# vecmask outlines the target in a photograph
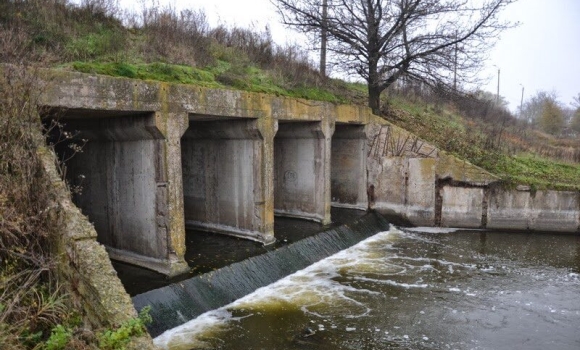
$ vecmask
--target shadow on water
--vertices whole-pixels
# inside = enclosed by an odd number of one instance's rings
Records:
[[[266,246],[260,243],[220,234],[195,230],[186,230],[186,249],[185,260],[191,268],[190,272],[173,278],[168,278],[163,275],[147,269],[117,261],[112,262],[115,269],[127,292],[132,296],[139,294],[206,273],[243,260],[255,256],[286,246],[302,239],[351,222],[365,215],[365,211],[337,208],[332,208],[331,213],[333,223],[327,226],[311,221],[292,218],[280,217],[275,218],[275,231],[276,243]]]

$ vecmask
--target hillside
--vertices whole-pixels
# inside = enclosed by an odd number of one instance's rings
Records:
[[[391,108],[385,114],[385,118],[443,149],[499,176],[508,184],[524,184],[540,189],[580,190],[580,139],[559,139],[523,125],[516,119],[501,111],[493,111],[484,118],[475,117],[461,111],[460,103],[434,103],[425,102],[424,98],[393,95],[388,101]]]
[[[115,1],[85,1],[81,7],[64,0],[49,2],[29,0],[0,4],[4,51],[0,54],[3,62],[21,61],[25,58],[42,65],[81,72],[220,88],[230,88],[338,103],[367,104],[366,85],[346,82],[338,79],[322,79],[304,49],[297,46],[275,44],[267,28],[261,31],[221,25],[211,28],[203,12],[192,10],[178,12],[170,8],[144,7],[139,15],[119,12]],[[491,103],[488,98],[473,93],[450,96],[422,86],[400,83],[384,95],[384,117],[444,149],[510,181],[521,182],[543,188],[578,188],[580,153],[580,141],[576,139],[558,139],[542,133],[519,121],[504,108]]]
[[[120,14],[113,0],[85,0],[82,7],[65,0],[20,0],[0,2],[0,62],[14,64],[16,68],[0,78],[0,125],[3,131],[0,137],[0,260],[0,344],[7,349],[58,349],[67,344],[76,349],[120,347],[133,335],[144,331],[141,320],[134,320],[130,329],[118,328],[116,333],[105,327],[85,332],[79,311],[72,306],[54,276],[55,263],[46,246],[49,235],[56,234],[50,225],[47,208],[51,195],[50,186],[40,174],[35,147],[44,143],[36,102],[35,80],[22,67],[42,67],[165,82],[244,90],[300,98],[365,105],[367,95],[365,85],[321,77],[301,47],[275,44],[267,29],[260,31],[222,26],[211,28],[202,12],[190,11],[176,12],[170,9],[146,8],[141,15]],[[498,175],[509,184],[526,184],[536,188],[580,190],[580,140],[572,138],[557,138],[540,132],[518,120],[507,111],[474,94],[444,95],[435,90],[408,84],[399,84],[384,95],[383,117],[441,148]],[[114,346],[107,342],[118,341]]]

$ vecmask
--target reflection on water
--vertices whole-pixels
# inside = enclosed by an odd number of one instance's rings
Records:
[[[224,308],[203,315],[187,324],[167,332],[154,340],[160,347],[171,349],[469,349],[580,349],[580,236],[519,234],[476,231],[452,232],[404,232],[394,229],[390,232],[381,233],[355,246],[243,298]]]

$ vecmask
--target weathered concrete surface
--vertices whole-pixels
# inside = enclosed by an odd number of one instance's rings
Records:
[[[331,162],[331,189],[332,205],[338,207],[344,207],[365,210],[368,208],[367,183],[367,144],[365,126],[361,125],[340,124],[336,124],[334,133],[332,139]]]
[[[422,226],[430,226],[434,224],[435,218],[435,193],[434,188],[436,172],[435,174],[436,159],[432,158],[408,158],[408,165],[407,204],[407,217],[411,218],[415,225]]]
[[[106,244],[112,257],[150,268],[171,275],[185,270],[185,223],[222,233],[231,234],[269,243],[276,239],[273,231],[274,213],[330,223],[330,205],[370,208],[400,216],[416,225],[449,225],[466,227],[485,226],[497,228],[554,229],[562,219],[566,230],[573,232],[578,209],[574,209],[573,195],[542,193],[536,201],[510,197],[509,192],[497,200],[496,210],[490,203],[492,199],[483,194],[499,179],[481,169],[438,150],[415,136],[370,113],[368,108],[294,99],[246,92],[116,78],[52,70],[44,72],[46,80],[41,105],[50,109],[47,118],[59,112],[89,140],[85,155],[72,162],[70,180],[85,173],[85,199],[75,198],[83,210],[96,225],[100,241]],[[521,207],[536,213],[524,221],[516,212]],[[441,181],[447,181],[453,188],[440,188]],[[515,214],[502,213],[501,208],[513,209]],[[541,199],[553,204],[539,205]],[[91,167],[87,163],[98,163],[100,167]]]
[[[74,127],[82,130],[77,138],[87,138],[86,154],[70,164],[70,179],[76,181],[79,175],[84,175],[83,188],[85,199],[75,198],[97,228],[100,241],[105,244],[113,258],[150,268],[169,275],[176,274],[187,269],[184,259],[185,223],[224,233],[237,235],[267,243],[273,241],[275,194],[287,201],[277,201],[277,213],[312,219],[326,224],[330,222],[331,192],[331,146],[335,123],[355,123],[361,125],[368,123],[370,116],[368,108],[352,106],[336,106],[328,103],[276,97],[262,94],[98,76],[53,70],[42,71],[47,82],[40,104],[49,109],[48,117],[61,116]],[[274,145],[279,123],[296,122],[317,124],[316,130],[298,143],[283,135],[288,131],[282,130],[277,139],[281,149],[277,156],[299,164],[300,183],[295,196],[290,195],[289,187],[275,186],[275,173],[286,166],[285,162],[275,162]],[[223,126],[236,120],[244,123],[252,119],[254,131],[242,138],[213,133],[203,162],[200,153],[199,135],[192,128],[207,122],[223,122]],[[205,196],[198,195],[203,191],[191,184],[204,178]],[[357,195],[364,197],[365,184],[360,184]],[[216,164],[209,162],[210,157],[218,157],[222,160]],[[364,206],[364,198],[357,199],[357,205]],[[96,172],[89,169],[98,161]],[[182,159],[191,155],[195,159]]]
[[[567,232],[580,232],[580,195],[576,192],[540,191],[533,193],[529,190],[515,190],[496,190],[492,192],[489,203],[488,222],[487,227],[491,229],[524,229],[538,231]]]
[[[473,188],[444,186],[441,190],[442,203],[441,214],[441,227],[448,227],[473,228],[482,228],[482,216],[484,209],[484,188]]]
[[[531,195],[529,191],[512,191],[498,190],[493,193],[489,202],[487,227],[491,229],[523,229],[525,230],[530,228],[528,215],[530,210],[531,200]]]
[[[436,175],[435,171],[436,159],[430,158],[414,158],[392,157],[393,158],[369,159],[369,192],[372,192],[371,207],[389,216],[399,215],[413,224],[420,226],[433,226],[435,222],[435,185]]]
[[[481,199],[483,191],[464,191],[448,189],[446,193],[438,193],[438,180],[445,179],[466,183],[469,187],[479,186],[483,188],[497,181],[497,177],[469,163],[448,155],[413,135],[377,117],[372,116],[368,128],[367,143],[369,147],[367,164],[369,200],[371,207],[390,217],[396,215],[412,224],[421,226],[450,225],[461,227],[480,227],[482,223],[483,203]],[[444,195],[443,200],[438,204],[437,195]],[[472,194],[478,195],[476,199],[464,197]],[[478,214],[474,214],[472,210],[478,210]]]
[[[99,235],[99,241],[107,246],[112,258],[139,265],[170,275],[181,273],[189,268],[180,257],[170,245],[168,234],[172,215],[183,216],[178,213],[172,213],[169,204],[167,143],[163,141],[161,131],[156,126],[156,119],[153,113],[109,117],[108,112],[91,111],[93,118],[83,119],[84,110],[68,110],[60,115],[60,121],[64,125],[64,131],[74,135],[73,140],[88,139],[81,152],[74,155],[67,163],[68,182],[83,189],[74,195],[75,202],[94,224]],[[71,146],[69,142],[57,143],[57,150]],[[65,150],[59,154],[68,154]]]
[[[186,225],[200,229],[226,233],[267,243],[274,242],[273,219],[264,215],[266,203],[264,185],[261,180],[264,160],[263,138],[255,119],[238,120],[190,122],[190,127],[182,139],[182,165],[185,221]]]
[[[274,142],[275,174],[274,178],[275,190],[274,194],[275,202],[275,214],[280,215],[315,220],[325,224],[330,222],[330,207],[327,184],[329,177],[330,164],[328,139],[321,123],[297,123],[280,123]]]
[[[43,167],[44,175],[51,184],[51,191],[53,200],[52,205],[48,208],[49,214],[48,218],[58,235],[51,238],[52,242],[51,248],[56,259],[58,271],[62,288],[66,289],[73,307],[77,308],[85,323],[96,328],[107,327],[111,328],[119,326],[138,316],[129,296],[120,282],[103,246],[96,242],[97,233],[87,219],[72,202],[69,193],[55,168],[55,155],[42,146],[37,153]],[[155,349],[150,336],[145,334],[126,346],[127,349]]]

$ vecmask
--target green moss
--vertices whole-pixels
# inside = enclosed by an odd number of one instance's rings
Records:
[[[201,69],[182,65],[176,65],[158,62],[146,64],[142,63],[131,64],[123,62],[74,62],[68,66],[77,71],[92,74],[98,74],[146,80],[151,80],[174,83],[199,85],[207,87],[228,87],[241,90],[299,98],[343,103],[348,101],[347,99],[327,90],[317,87],[302,86],[290,88],[285,87],[286,82],[273,76],[268,72],[253,66],[236,66],[224,61],[217,61],[216,65]],[[65,64],[62,68],[67,68]]]
[[[149,64],[132,64],[121,62],[74,62],[71,66],[74,70],[85,73],[125,77],[146,80],[152,80],[172,83],[193,84],[212,87],[216,87],[220,85],[215,81],[215,77],[212,72],[195,68],[188,66],[167,64],[158,62]]]

